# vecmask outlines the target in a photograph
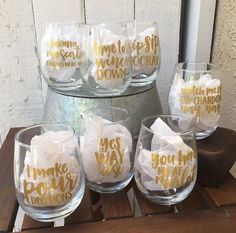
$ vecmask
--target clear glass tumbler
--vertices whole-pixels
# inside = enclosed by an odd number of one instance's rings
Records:
[[[157,28],[157,23],[149,21],[143,22],[135,21],[128,23],[130,39],[131,41],[131,45],[132,67],[132,75],[131,86],[144,86],[149,84],[153,82],[157,77],[159,71],[160,65],[160,49],[159,36]]]
[[[89,62],[88,77],[84,81],[87,89],[88,89],[94,94],[98,96],[111,96],[118,95],[124,92],[127,88],[130,82],[131,78],[131,61],[130,63],[131,56],[130,45],[128,35],[128,28],[126,23],[119,23],[115,24],[103,24],[95,25],[91,26],[91,34],[90,49]]]
[[[84,193],[85,183],[84,175],[78,152],[78,142],[73,129],[65,125],[59,124],[42,124],[33,126],[20,130],[15,136],[14,167],[14,175],[17,200],[22,208],[28,215],[37,220],[47,222],[53,221],[58,218],[68,216],[77,208],[80,203]]]
[[[56,89],[65,90],[70,90],[75,89],[79,87],[83,84],[82,77],[87,76],[88,60],[89,38],[90,30],[89,26],[77,23],[69,22],[49,22],[45,24],[45,28],[41,43],[41,52],[40,56],[41,64],[41,70],[44,78],[48,84],[52,87]]]
[[[136,150],[135,159],[134,172],[135,180],[139,189],[145,197],[154,202],[163,205],[170,205],[178,203],[187,197],[192,190],[195,184],[197,172],[197,158],[196,143],[194,131],[194,123],[190,119],[179,116],[169,115],[162,115],[158,116],[154,116],[143,119]]]
[[[220,112],[222,96],[222,87],[220,79],[220,69],[217,65],[206,63],[197,63],[188,62],[184,63],[180,63],[176,65],[173,74],[173,82],[169,92],[169,110],[171,114],[175,114],[187,117],[192,118],[196,121],[196,138],[201,139],[206,137],[213,133],[217,128],[220,117]]]
[[[130,132],[130,114],[124,109],[112,107],[98,107],[96,108],[92,108],[86,111],[81,114],[82,120],[80,143],[81,152],[83,165],[87,182],[87,183],[92,190],[103,193],[112,193],[122,189],[131,181],[133,174],[133,165],[132,142],[132,136]]]

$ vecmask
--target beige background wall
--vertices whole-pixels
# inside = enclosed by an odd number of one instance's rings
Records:
[[[222,81],[224,89],[224,93],[221,122],[222,126],[236,130],[236,0],[218,0],[216,15],[215,28],[215,32],[213,42],[212,58],[212,62],[218,64],[222,66]]]
[[[218,64],[222,66],[222,81],[224,90],[223,95],[223,100],[221,122],[222,126],[236,130],[236,0],[218,0],[217,10],[216,13],[215,32],[213,42],[212,58],[212,62]],[[233,174],[236,176],[236,163],[232,169]]]
[[[39,69],[38,51],[42,34],[42,24],[46,21],[75,21],[82,22],[86,19],[88,23],[101,22],[115,22],[135,19],[140,20],[153,20],[157,21],[159,30],[162,56],[162,63],[158,83],[159,90],[164,107],[166,107],[167,93],[170,85],[173,66],[178,61],[179,47],[180,17],[181,13],[181,0],[77,0],[0,0],[0,102],[0,134],[3,141],[9,128],[16,126],[24,126],[39,122],[41,121],[45,90],[45,86],[40,74]]]

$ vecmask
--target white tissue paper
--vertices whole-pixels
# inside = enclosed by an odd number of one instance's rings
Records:
[[[159,118],[157,119],[151,127],[151,128],[155,133],[152,139],[151,144],[151,151],[141,148],[140,149],[137,160],[135,165],[139,172],[141,176],[141,182],[145,188],[151,191],[160,191],[170,189],[175,189],[185,185],[188,183],[195,182],[196,174],[196,156],[191,148],[183,142],[182,138],[171,130],[168,125]]]
[[[57,131],[59,132],[49,131],[39,136],[34,136],[31,141],[30,151],[27,151],[24,163],[24,168],[20,178],[20,192],[24,195],[26,204],[36,206],[59,206],[68,202],[76,194],[80,181],[80,174],[81,168],[76,157],[78,156],[78,143],[77,138],[73,136],[71,132],[65,131]]]
[[[184,81],[180,74],[176,73],[173,83],[170,89],[169,98],[169,106],[171,114],[179,115],[184,116],[189,118],[193,117],[196,118],[197,123],[197,127],[196,131],[199,132],[206,130],[210,130],[216,126],[218,122],[220,117],[220,113],[221,89],[221,83],[219,79],[213,79],[210,74],[206,74],[202,76],[196,81]],[[189,89],[189,92],[185,91]]]
[[[96,83],[105,88],[111,90],[122,86],[126,77],[129,71],[129,64],[128,66],[129,58],[129,54],[127,51],[127,45],[126,41],[124,37],[118,36],[108,29],[102,27],[102,31],[101,34],[97,34],[93,33],[92,47],[90,56],[91,64],[89,68],[88,73],[90,78],[92,77]],[[122,50],[123,47],[126,50]]]
[[[80,67],[84,66],[87,58],[85,53],[82,49],[82,44],[84,49],[86,44],[85,41],[86,37],[82,38],[80,34],[73,30],[65,30],[65,28],[62,29],[61,34],[58,34],[57,29],[52,28],[46,32],[42,39],[41,50],[41,68],[45,77],[52,79],[57,82],[66,82],[73,81],[77,80],[81,78],[81,72]]]
[[[84,135],[80,137],[81,152],[84,170],[87,178],[89,181],[99,183],[113,183],[121,181],[125,179],[130,175],[131,163],[130,158],[130,154],[132,150],[132,137],[128,129],[120,124],[109,124],[110,122],[100,117],[96,116],[92,123],[86,122]]]
[[[135,76],[141,74],[145,74],[148,76],[152,75],[156,70],[157,70],[159,61],[158,50],[158,37],[157,33],[156,28],[152,27],[148,28],[133,39],[132,50],[132,57],[133,63],[132,61],[133,76]],[[139,44],[142,48],[137,49],[138,45]]]

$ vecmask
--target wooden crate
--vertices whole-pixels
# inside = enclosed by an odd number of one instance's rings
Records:
[[[43,223],[32,219],[28,216],[24,215],[22,227],[22,231],[26,231],[29,233],[37,233],[41,232],[50,233],[56,231],[57,233],[66,231],[83,233],[96,232],[146,232],[160,232],[164,233],[177,232],[186,232],[190,233],[195,232],[225,232],[236,232],[236,180],[229,174],[224,183],[218,188],[209,188],[196,184],[194,189],[189,196],[182,202],[174,206],[161,206],[153,203],[144,198],[137,188],[133,180],[123,191],[112,194],[99,194],[87,189],[80,205],[73,214],[66,218],[63,227],[54,227],[54,223]],[[15,195],[13,173],[14,139],[15,134],[20,128],[12,128],[9,132],[7,137],[0,151],[0,232],[12,232],[16,218],[18,209],[18,204]]]

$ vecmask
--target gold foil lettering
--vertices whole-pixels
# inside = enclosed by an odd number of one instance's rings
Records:
[[[173,164],[174,164],[175,159],[175,155],[160,155],[157,153],[153,153],[151,154],[152,160],[152,167],[155,168],[156,168],[160,165],[158,164],[165,165],[166,163]]]
[[[177,188],[188,184],[193,181],[196,177],[196,170],[195,161],[196,157],[195,153],[191,150],[187,151],[186,155],[180,150],[179,149],[177,159],[175,155],[165,155],[154,152],[151,154],[151,158],[152,168],[156,170],[156,174],[155,181],[156,183],[161,185],[164,189],[168,189]]]
[[[194,84],[193,86],[184,88],[181,89],[181,95],[180,99],[181,107],[181,111],[184,113],[190,113],[196,117],[200,117],[202,112],[202,111],[208,113],[208,114],[213,113],[217,114],[218,116],[220,113],[220,103],[222,98],[221,95],[222,90],[222,86],[220,84],[218,87],[210,88],[196,87]]]
[[[187,165],[185,164],[189,161],[192,161],[194,157],[193,155],[193,151],[189,151],[186,155],[183,154],[181,150],[179,151],[178,152],[178,164],[181,165]]]
[[[126,77],[127,73],[126,69],[129,63],[129,58],[127,54],[126,55],[128,48],[129,50],[127,43],[124,41],[118,40],[118,41],[110,44],[106,44],[104,45],[99,43],[95,41],[93,45],[93,51],[95,58],[95,63],[97,67],[97,77],[96,75],[97,80],[108,80],[119,79],[123,79]]]
[[[34,205],[57,205],[62,203],[66,200],[72,199],[72,193],[75,188],[77,181],[77,176],[72,176],[72,174],[68,171],[68,167],[66,163],[61,164],[57,163],[54,166],[46,169],[44,168],[40,168],[30,167],[29,163],[26,166],[27,172],[27,176],[23,182],[23,186],[25,198],[28,203]],[[34,182],[27,180],[28,177],[34,180]]]
[[[114,174],[114,178],[116,178],[123,172],[124,154],[124,149],[122,148],[121,141],[120,137],[110,139],[106,138],[100,138],[100,140],[99,151],[95,152],[96,161],[97,161],[99,167],[100,173],[103,176],[107,176],[113,173]]]
[[[65,67],[73,67],[78,66],[83,55],[81,52],[81,49],[79,43],[72,41],[66,41],[61,40],[57,41],[52,41],[48,42],[48,49],[46,52],[46,56],[51,59],[47,60],[46,65],[52,67],[56,68]]]
[[[134,40],[131,47],[133,51],[137,52],[135,53],[136,55],[132,57],[132,62],[133,66],[147,67],[152,66],[150,67],[157,66],[159,61],[158,56],[158,37],[157,35],[153,35],[151,36],[147,36],[144,38],[144,42]],[[142,52],[144,51],[145,53]]]

